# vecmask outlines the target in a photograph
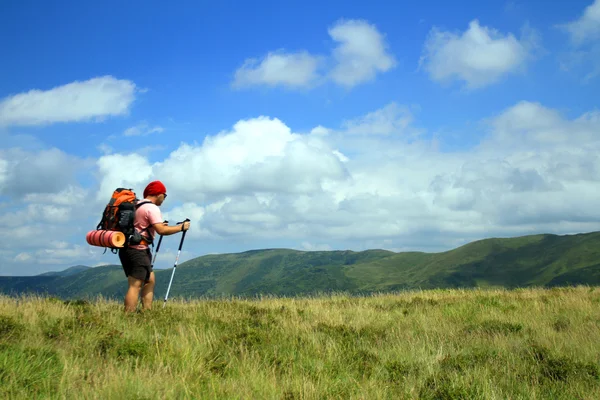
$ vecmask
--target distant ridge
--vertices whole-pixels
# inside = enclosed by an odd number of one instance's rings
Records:
[[[92,267],[90,267],[82,265],[78,265],[66,269],[61,271],[54,271],[43,273],[36,276],[70,276],[87,270]]]
[[[600,285],[600,232],[568,235],[541,234],[508,238],[494,238],[478,240],[448,251],[436,253],[414,252],[395,252],[377,249],[361,251],[340,250],[330,251],[305,251],[286,249],[259,249],[236,253],[207,255],[188,260],[178,266],[169,297],[178,296],[189,298],[232,296],[253,297],[258,295],[299,296],[331,292],[343,292],[358,294],[416,289],[494,287],[514,288],[521,287],[544,287],[574,285]],[[119,264],[98,267],[74,266],[63,271],[25,277],[0,277],[0,293],[15,295],[26,293],[46,294],[62,298],[84,298],[98,296],[122,298],[127,288],[126,278]],[[172,269],[155,270],[157,282],[155,299],[164,296]]]

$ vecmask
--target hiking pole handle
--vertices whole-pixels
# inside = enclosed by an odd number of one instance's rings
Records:
[[[187,230],[184,230],[182,236],[179,247],[179,251],[181,251],[181,250],[185,236],[187,232]],[[180,224],[185,224],[183,223],[188,222],[191,220],[188,218],[187,217],[184,221],[180,222],[177,223]]]

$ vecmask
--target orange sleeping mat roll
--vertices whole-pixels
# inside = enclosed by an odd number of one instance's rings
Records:
[[[95,246],[113,248],[122,248],[125,242],[125,235],[121,232],[117,231],[105,230],[94,230],[87,233],[86,238],[87,242],[91,245]]]

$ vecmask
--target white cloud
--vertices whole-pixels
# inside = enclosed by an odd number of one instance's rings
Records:
[[[234,81],[232,85],[237,88],[258,85],[263,85],[272,86],[281,85],[295,88],[311,86],[318,78],[317,70],[319,65],[319,58],[311,55],[307,51],[296,53],[270,52],[260,61],[254,58],[246,60],[242,66],[236,71]]]
[[[486,121],[490,129],[489,136],[472,150],[459,152],[441,152],[428,140],[409,140],[405,136],[373,135],[368,129],[381,133],[395,131],[376,117],[403,108],[393,104],[359,118],[337,130],[320,126],[314,134],[297,135],[280,120],[264,117],[238,122],[233,129],[208,138],[200,145],[184,144],[161,163],[151,165],[140,159],[136,165],[145,167],[153,177],[163,177],[172,198],[185,203],[165,211],[172,223],[189,216],[193,222],[189,240],[261,240],[266,241],[285,240],[313,243],[343,242],[347,245],[363,246],[367,243],[389,243],[389,248],[432,247],[437,249],[456,244],[457,237],[464,241],[495,235],[512,235],[544,231],[581,230],[600,226],[600,211],[593,203],[600,201],[600,139],[596,136],[600,126],[600,114],[592,111],[572,120],[538,103],[520,102]],[[403,113],[391,113],[392,119],[405,117]],[[398,130],[417,129],[403,123]]]
[[[260,85],[273,86],[285,86],[291,88],[310,88],[323,83],[329,79],[337,84],[350,88],[362,83],[373,80],[378,73],[385,72],[396,66],[396,61],[393,55],[388,51],[384,36],[377,29],[374,25],[362,20],[339,20],[328,31],[331,38],[337,44],[329,56],[315,55],[311,54],[307,51],[293,52],[286,52],[282,50],[275,52],[270,52],[260,60],[256,58],[247,59],[241,67],[236,70],[232,86],[238,88]],[[328,65],[331,67],[330,71],[321,73],[320,69]]]
[[[519,40],[512,33],[504,34],[493,28],[480,25],[478,20],[473,20],[466,31],[461,34],[432,28],[425,43],[420,63],[425,69],[433,80],[444,83],[454,80],[460,80],[465,82],[468,88],[473,89],[481,88],[496,83],[509,74],[523,70],[537,45],[537,35],[532,29],[525,29],[523,37]]]
[[[372,80],[378,72],[386,72],[396,65],[395,58],[388,52],[384,37],[375,26],[360,20],[341,20],[328,30],[329,34],[333,40],[340,43],[333,51],[332,56],[337,64],[330,72],[331,79],[338,84],[349,87]]]
[[[2,126],[0,126],[0,143],[2,143],[2,148],[6,149],[11,148],[19,148],[26,151],[38,151],[43,149],[47,147],[42,140],[34,135],[19,133],[9,133],[7,129],[2,129]]]
[[[364,116],[350,120],[345,121],[341,124],[347,134],[385,135],[397,134],[405,132],[413,120],[412,114],[408,108],[400,106],[393,102],[380,109],[369,113]]]
[[[36,151],[24,151],[17,148],[0,151],[0,164],[7,166],[3,174],[0,193],[7,197],[0,205],[0,241],[10,249],[42,246],[50,239],[81,228],[80,222],[73,227],[73,221],[82,221],[92,215],[89,201],[90,191],[76,183],[75,174],[89,172],[87,162],[56,149]]]
[[[320,125],[311,130],[311,135],[320,136],[325,136],[329,134],[330,130]]]
[[[158,176],[163,176],[171,188],[186,200],[193,200],[203,196],[212,196],[224,193],[281,192],[297,193],[319,189],[325,180],[345,179],[346,171],[339,159],[321,138],[294,134],[281,120],[263,117],[238,122],[231,132],[222,132],[213,137],[207,137],[201,147],[185,144],[175,151],[162,163],[155,166],[154,173]]]
[[[111,146],[106,143],[102,143],[97,146],[97,148],[98,150],[105,155],[109,155],[109,154],[113,153],[114,150],[112,146]]]
[[[90,246],[74,245],[67,244],[64,242],[54,241],[49,244],[49,247],[28,252],[21,252],[14,257],[14,261],[19,263],[36,264],[46,264],[72,266],[79,260],[88,258],[94,254]]]
[[[0,125],[41,125],[62,122],[76,122],[92,120],[100,120],[108,116],[126,115],[135,97],[135,84],[127,80],[119,80],[111,76],[103,76],[84,81],[78,81],[44,91],[37,89],[7,97],[0,102]]]
[[[76,264],[87,264],[101,257],[104,249],[89,246],[85,241],[85,235],[89,230],[93,230],[100,217],[100,211],[92,206],[87,200],[74,207],[54,204],[32,203],[22,203],[6,204],[0,217],[0,241],[6,250],[0,253],[0,262],[2,266],[2,274],[15,275],[29,275],[45,271],[43,265],[52,264],[66,268]]]
[[[181,222],[188,218],[190,219],[190,229],[187,236],[199,238],[214,238],[214,235],[205,228],[204,228],[200,222],[206,213],[206,210],[214,211],[218,209],[226,200],[220,203],[213,204],[207,207],[204,207],[192,202],[188,202],[184,203],[180,206],[175,207],[167,211],[162,211],[163,218],[169,222],[169,225],[174,225],[179,222]]]
[[[599,124],[599,112],[595,111],[589,112],[572,121],[566,120],[557,110],[549,109],[536,102],[522,101],[508,108],[499,115],[489,121],[494,130],[494,135],[488,142],[491,150],[499,145],[508,148],[522,149],[529,145],[533,152],[541,146],[558,146],[577,147],[583,144],[593,143],[597,136],[595,130]]]
[[[572,43],[577,46],[582,45],[582,44],[600,39],[600,0],[595,0],[592,4],[588,5],[584,10],[581,16],[575,20],[565,24],[559,25],[561,27],[569,33]]]
[[[71,219],[75,219],[76,217],[72,211],[72,207],[59,207],[51,205],[36,205],[32,211],[37,214],[42,221],[50,223],[57,223],[66,222]]]
[[[303,242],[302,243],[302,249],[308,251],[328,251],[332,250],[331,246],[327,244],[313,244],[309,242],[305,241]]]
[[[582,84],[587,84],[600,75],[600,42],[584,50],[583,49],[573,50],[560,54],[560,60],[559,61],[561,70],[570,72],[579,79],[580,79]]]
[[[100,188],[95,200],[104,202],[108,200],[116,188],[121,187],[125,187],[134,189],[140,198],[147,183],[151,180],[152,172],[152,167],[146,158],[137,154],[129,154],[125,155],[119,154],[113,154],[100,157],[97,162],[98,172],[101,178]]]
[[[581,79],[581,83],[586,84],[600,75],[600,0],[595,0],[593,3],[585,8],[582,14],[578,19],[568,23],[558,25],[559,28],[565,31],[569,35],[571,42],[569,50],[559,55],[559,62],[561,70],[570,72],[575,76]]]
[[[599,113],[591,112],[573,120],[566,119],[559,113],[536,103],[520,102],[489,121],[490,137],[472,151],[459,153],[441,153],[427,142],[384,141],[375,136],[350,137],[342,131],[335,131],[326,137],[328,148],[338,148],[347,159],[343,166],[348,172],[335,179],[324,180],[320,185],[291,193],[285,190],[287,181],[274,180],[280,187],[271,188],[271,196],[266,196],[254,186],[241,193],[231,187],[210,203],[197,218],[204,229],[222,237],[255,237],[269,239],[279,238],[323,240],[392,240],[390,247],[410,245],[424,246],[425,237],[433,245],[444,246],[450,238],[459,235],[467,240],[492,235],[514,234],[571,229],[576,231],[600,226],[600,210],[593,204],[600,201],[600,141],[597,136],[600,125]],[[199,186],[189,181],[189,193]],[[288,181],[296,175],[288,174]]]
[[[71,221],[75,221],[86,216],[84,213],[77,213],[73,212],[73,208],[69,206],[50,205],[38,203],[30,203],[16,211],[12,211],[3,215],[4,220],[0,224],[0,228],[4,227],[9,228],[16,228],[25,225],[32,226],[42,224],[62,224]]]
[[[64,206],[75,206],[84,203],[89,193],[89,190],[75,185],[70,184],[64,189],[57,193],[49,194],[51,193],[29,193],[24,197],[24,201],[30,203],[43,203]]]
[[[215,136],[208,136],[202,145],[183,144],[163,162],[152,164],[140,154],[111,154],[100,157],[97,163],[101,182],[97,200],[107,199],[115,188],[121,186],[134,188],[140,195],[149,180],[160,179],[166,184],[170,195],[183,200],[194,200],[205,197],[212,197],[231,192],[238,193],[281,191],[295,192],[318,189],[323,182],[332,179],[343,179],[346,173],[340,158],[344,157],[331,149],[318,137],[295,134],[279,120],[261,117],[238,122],[231,132],[222,132]]]
[[[143,121],[137,125],[126,129],[123,133],[124,136],[145,136],[149,135],[153,133],[162,133],[165,129],[159,126],[150,127],[147,122]]]
[[[321,126],[306,134],[298,134],[278,119],[263,117],[240,121],[231,129],[206,138],[202,143],[183,143],[164,160],[154,163],[139,154],[102,156],[98,162],[99,191],[96,205],[86,201],[86,208],[98,213],[116,186],[130,186],[141,192],[149,180],[160,179],[168,185],[169,197],[162,207],[163,215],[172,224],[190,217],[193,225],[184,245],[190,256],[228,246],[237,250],[304,244],[304,248],[339,248],[359,250],[375,246],[390,249],[441,251],[481,238],[536,233],[570,233],[600,230],[600,137],[600,112],[593,110],[572,119],[539,103],[522,101],[485,120],[489,134],[476,146],[456,152],[441,152],[425,135],[409,138],[405,135],[374,135],[366,128],[381,129],[369,116],[386,115],[386,110],[403,110],[402,106],[390,105],[354,119],[355,124],[342,124],[339,129]],[[0,228],[0,240],[12,252],[0,256],[10,266],[18,258],[47,256],[49,260],[66,260],[64,266],[97,262],[103,249],[91,248],[89,257],[70,245],[65,249],[50,240],[67,241],[75,228],[80,241],[88,229],[83,221],[77,226],[64,217],[72,207],[66,204],[34,204],[23,207],[20,212],[5,210]],[[165,253],[176,247],[179,241],[178,237],[162,241]],[[10,225],[8,215],[32,223]],[[350,135],[346,130],[362,125],[361,130]],[[412,124],[400,126],[402,131],[416,129]],[[44,231],[41,242],[29,240]],[[96,214],[88,226],[92,230],[97,222]],[[404,113],[390,113],[395,118],[403,119]],[[28,200],[43,200],[42,196],[28,196]],[[69,251],[80,259],[68,258]]]
[[[520,102],[490,121],[493,128],[493,136],[466,159],[461,168],[438,174],[432,186],[435,194],[436,204],[443,205],[451,210],[469,210],[478,214],[487,225],[496,229],[515,229],[525,228],[541,230],[559,229],[560,223],[568,223],[574,230],[584,230],[591,226],[599,227],[600,213],[592,204],[599,200],[600,179],[600,161],[597,156],[600,150],[600,141],[597,136],[600,125],[599,113],[588,113],[574,120],[567,120],[555,110],[548,109],[537,103]]]
[[[4,158],[4,155],[0,160],[0,193],[2,193],[6,184],[9,179],[9,175],[10,171],[9,172],[10,165],[8,160]]]
[[[20,252],[14,259],[14,260],[20,263],[27,263],[32,261],[33,260],[33,256],[29,253],[24,252]]]
[[[11,148],[0,151],[0,194],[17,197],[35,194],[43,194],[50,195],[58,193],[74,182],[75,174],[85,169],[87,165],[85,161],[56,148],[34,151],[25,151],[19,148]]]

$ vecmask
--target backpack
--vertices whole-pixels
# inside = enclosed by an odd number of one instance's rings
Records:
[[[135,214],[137,208],[145,204],[152,203],[149,201],[140,202],[135,193],[131,188],[120,188],[115,189],[110,199],[103,212],[101,220],[97,226],[96,230],[121,231],[125,236],[125,242],[124,247],[140,244],[144,240],[149,244],[153,244],[152,238],[144,236],[134,228]],[[118,252],[115,248],[110,250],[114,253]]]

